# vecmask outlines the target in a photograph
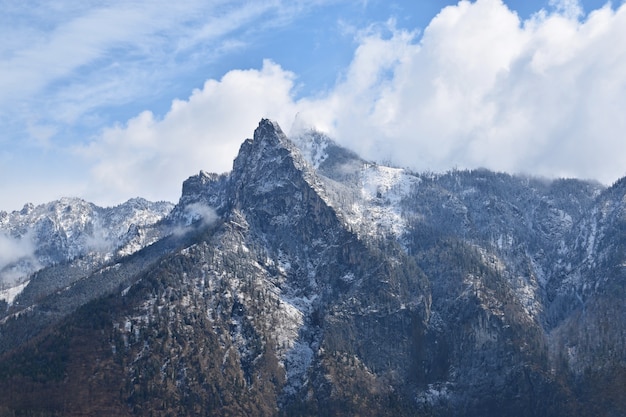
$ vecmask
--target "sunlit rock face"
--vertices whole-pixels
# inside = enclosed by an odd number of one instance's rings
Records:
[[[174,208],[133,200],[129,210],[113,209],[107,213],[86,203],[51,203],[50,208],[25,207],[23,212],[0,215],[2,230],[33,230],[49,238],[33,241],[34,253],[53,253],[61,259],[47,264],[40,257],[37,273],[27,272],[5,309],[0,327],[1,412],[44,414],[184,415],[561,416],[620,415],[626,412],[625,325],[626,183],[623,179],[610,188],[577,180],[547,181],[479,170],[426,175],[367,162],[317,131],[301,129],[289,139],[275,122],[262,119],[252,138],[244,141],[230,173],[220,175],[201,172],[184,182],[180,201]],[[129,220],[145,206],[145,221]],[[39,211],[54,214],[17,222]],[[26,244],[14,253],[29,253]]]

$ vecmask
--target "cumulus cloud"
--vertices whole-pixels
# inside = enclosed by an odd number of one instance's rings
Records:
[[[250,136],[262,116],[277,120],[287,132],[296,114],[371,160],[387,160],[419,170],[445,171],[451,168],[486,168],[554,177],[563,176],[594,178],[609,184],[625,173],[626,153],[622,151],[626,120],[621,113],[626,106],[626,48],[621,46],[626,38],[626,4],[614,9],[608,5],[583,17],[579,2],[568,0],[553,3],[553,12],[541,11],[524,22],[500,0],[478,0],[444,8],[421,34],[397,28],[393,21],[371,26],[357,35],[357,46],[351,64],[333,88],[314,97],[295,98],[297,76],[269,60],[259,69],[229,71],[221,80],[210,80],[186,100],[174,101],[168,113],[159,120],[148,110],[122,125],[105,130],[101,137],[81,152],[94,160],[93,179],[98,186],[91,197],[99,202],[108,197],[141,195],[153,199],[177,200],[182,180],[202,169],[217,172],[228,171],[243,139]]]
[[[620,114],[626,103],[626,51],[620,44],[626,33],[626,4],[615,10],[608,5],[581,20],[578,4],[566,0],[552,13],[542,11],[523,22],[499,0],[479,0],[474,3],[462,1],[457,5],[444,8],[431,22],[418,41],[415,34],[396,29],[391,21],[384,29],[371,30],[362,38],[346,77],[322,103],[306,103],[312,118],[321,118],[334,136],[369,158],[387,157],[399,164],[419,169],[445,170],[455,167],[479,167],[549,176],[572,176],[597,179],[609,183],[625,173],[626,153],[621,152],[626,121]]]

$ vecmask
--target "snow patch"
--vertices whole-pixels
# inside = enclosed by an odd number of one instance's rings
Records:
[[[421,179],[408,173],[403,169],[386,167],[373,164],[365,164],[362,172],[361,201],[355,202],[351,209],[352,215],[348,217],[347,221],[360,229],[362,233],[373,235],[389,233],[398,237],[406,230],[406,222],[401,204],[404,198],[410,195],[411,191],[420,184]]]
[[[29,284],[30,280],[29,280],[22,283],[11,288],[6,289],[0,291],[0,300],[4,300],[10,305],[12,305],[14,300],[25,288]]]
[[[312,128],[304,125],[301,120],[296,120],[290,131],[289,137],[299,150],[304,159],[317,170],[319,167],[328,157],[327,149],[331,140],[324,135],[316,131]]]

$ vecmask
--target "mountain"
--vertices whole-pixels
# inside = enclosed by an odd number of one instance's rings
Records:
[[[172,210],[172,204],[166,202],[152,203],[140,198],[132,199],[116,207],[102,208],[82,200],[73,198],[64,198],[57,201],[37,206],[26,204],[21,211],[0,212],[0,241],[4,254],[0,260],[0,282],[4,290],[0,292],[0,298],[11,304],[17,293],[16,288],[21,289],[26,286],[26,280],[37,271],[56,264],[69,262],[79,258],[92,265],[102,264],[115,256],[128,255],[158,239],[158,235],[145,234],[148,227],[156,223]]]
[[[2,259],[0,266],[0,277],[3,283],[8,284],[23,279],[39,269],[58,263],[89,255],[100,259],[109,258],[117,252],[131,253],[146,243],[136,236],[138,229],[155,223],[171,211],[173,206],[167,202],[152,203],[140,198],[132,199],[116,207],[102,208],[82,200],[73,198],[63,199],[35,207],[31,204],[26,204],[22,210],[9,213],[0,211],[0,234],[6,254]]]
[[[65,198],[57,201],[37,206],[26,204],[22,210],[9,213],[0,212],[0,246],[4,255],[0,258],[0,319],[7,330],[12,323],[16,326],[0,339],[0,350],[7,349],[17,346],[50,324],[55,323],[80,305],[109,291],[115,284],[117,277],[104,282],[92,277],[96,273],[101,275],[116,265],[116,261],[129,255],[161,239],[164,228],[159,223],[173,208],[172,203],[162,202],[153,203],[139,198],[130,200],[116,207],[103,208],[79,199]],[[23,319],[15,321],[16,316]]]
[[[316,131],[301,129],[288,138],[276,123],[262,119],[252,138],[243,142],[230,174],[199,173],[184,182],[179,203],[125,234],[116,230],[101,252],[70,251],[30,275],[0,321],[0,415],[202,415],[543,416],[609,416],[626,414],[626,287],[626,178],[609,187],[578,180],[543,180],[481,170],[421,174],[368,162]],[[63,247],[91,248],[79,232],[72,232]],[[68,220],[64,230],[82,230],[79,216]],[[16,220],[2,222],[17,231]]]

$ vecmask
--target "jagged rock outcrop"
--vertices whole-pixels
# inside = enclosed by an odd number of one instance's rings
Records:
[[[626,412],[625,301],[626,188],[624,179],[609,188],[577,180],[547,181],[485,171],[455,171],[442,175],[419,174],[366,162],[318,132],[301,130],[289,140],[276,123],[262,119],[252,138],[243,143],[229,175],[201,173],[185,181],[180,202],[157,226],[147,228],[154,242],[104,267],[84,272],[77,261],[40,270],[16,299],[32,305],[30,310],[7,316],[0,325],[0,414],[35,413],[46,415],[286,415],[555,416],[617,415]],[[53,293],[36,292],[37,282],[51,282],[54,274],[67,276],[77,269],[83,273],[69,287]]]

